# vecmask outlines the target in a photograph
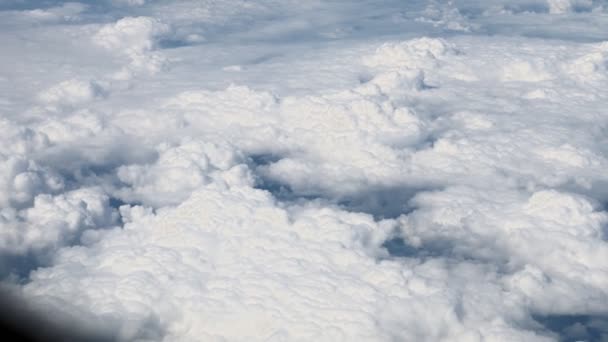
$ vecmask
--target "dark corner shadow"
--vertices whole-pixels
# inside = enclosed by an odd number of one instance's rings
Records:
[[[0,286],[0,306],[2,309],[0,312],[0,340],[5,341],[40,341],[77,342],[83,341],[92,342],[108,342],[115,341],[118,339],[102,333],[88,331],[82,327],[72,326],[67,323],[60,323],[50,317],[46,317],[32,308],[26,301],[10,291]]]
[[[547,315],[535,314],[531,317],[545,329],[557,335],[560,342],[572,342],[576,341],[599,342],[608,340],[608,313],[603,314],[565,314]]]

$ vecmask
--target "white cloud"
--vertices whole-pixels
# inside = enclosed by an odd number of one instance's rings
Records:
[[[402,224],[403,234],[416,248],[431,248],[438,241],[450,242],[442,247],[444,253],[464,257],[503,262],[518,270],[508,279],[518,279],[533,270],[541,276],[534,287],[529,287],[527,282],[512,284],[514,291],[520,291],[533,300],[532,309],[547,314],[556,314],[574,311],[593,311],[605,306],[608,296],[604,288],[606,270],[600,260],[608,251],[603,240],[603,228],[608,220],[606,213],[596,209],[597,205],[582,196],[549,190],[537,191],[526,199],[516,191],[497,191],[491,195],[469,188],[455,188],[444,191],[419,195],[413,203],[419,209],[410,216],[404,218]],[[577,295],[562,297],[566,293],[576,293]],[[559,303],[550,299],[561,297]]]
[[[102,85],[94,81],[86,81],[75,79],[70,79],[53,86],[44,91],[39,94],[39,98],[43,103],[53,105],[66,105],[70,106],[77,105],[89,102],[97,98],[105,97],[106,91]]]
[[[2,189],[2,195],[0,195],[0,203],[3,207],[14,205],[18,207],[31,203],[35,195],[42,192],[52,192],[61,190],[64,186],[64,182],[62,178],[47,168],[41,166],[32,160],[22,156],[7,156],[0,154],[0,168],[1,172],[0,183],[0,189]]]
[[[0,237],[0,254],[24,254],[28,252],[39,253],[49,253],[70,242],[86,229],[92,229],[110,226],[116,222],[117,216],[110,208],[108,202],[109,198],[98,189],[88,189],[84,188],[54,196],[42,194],[36,196],[32,207],[18,211],[9,209],[2,210],[0,225],[2,226]],[[32,182],[30,178],[22,182]],[[16,183],[20,181],[16,177]]]
[[[140,2],[112,1],[86,7],[76,5],[22,10],[33,3],[11,3],[0,8],[0,40],[5,48],[0,59],[0,249],[0,276],[16,273],[7,279],[43,312],[102,329],[118,340],[186,341],[211,340],[520,341],[591,340],[605,332],[608,280],[605,266],[608,186],[606,150],[607,54],[602,13],[597,2],[539,0],[431,3],[393,2],[371,8],[367,2],[229,1]],[[38,19],[23,18],[38,13]]]
[[[488,307],[480,306],[481,302],[506,300],[498,289],[502,285],[495,279],[476,282],[473,288],[462,287],[467,276],[477,280],[485,276],[483,267],[461,264],[451,265],[441,260],[400,264],[396,262],[376,260],[375,255],[382,255],[379,246],[393,226],[392,221],[374,222],[370,216],[310,205],[281,209],[265,192],[245,188],[225,190],[210,187],[196,191],[191,198],[175,209],[166,210],[155,216],[144,216],[126,225],[123,231],[115,231],[90,248],[71,248],[62,251],[54,268],[36,271],[24,291],[29,297],[41,296],[69,311],[97,307],[96,319],[109,326],[124,340],[147,337],[169,340],[222,339],[269,339],[308,340],[416,338],[465,340],[473,335],[482,338],[522,338],[541,341],[541,337],[530,331],[519,331],[510,325],[524,318],[526,313],[497,305]],[[66,300],[77,287],[81,294],[67,305]],[[493,323],[485,318],[500,314],[506,321]],[[114,284],[115,291],[105,292],[108,282]],[[459,313],[458,305],[463,305],[466,313]]]
[[[377,49],[376,53],[364,59],[366,64],[373,67],[388,68],[402,67],[413,68],[436,67],[439,61],[450,54],[454,54],[457,50],[441,39],[430,38],[424,37],[403,42],[395,43],[385,43]]]
[[[564,64],[564,68],[573,78],[585,81],[590,81],[600,79],[605,79],[608,75],[608,43],[605,42],[597,44],[592,44],[591,51],[575,59]]]
[[[93,37],[93,41],[106,49],[125,56],[129,59],[129,64],[114,76],[118,79],[128,79],[141,72],[153,74],[161,70],[166,61],[164,57],[157,52],[153,51],[156,46],[158,38],[170,31],[170,27],[157,19],[148,17],[125,17],[114,23],[103,26]]]
[[[229,146],[221,146],[189,139],[185,139],[177,146],[162,144],[158,147],[159,158],[151,165],[127,165],[119,167],[117,171],[118,178],[128,186],[117,193],[128,202],[140,201],[147,205],[162,206],[179,204],[189,197],[192,191],[206,184],[213,183],[229,186],[241,185],[249,185],[253,184],[253,178],[244,162],[244,156]]]
[[[518,62],[514,62],[508,65],[503,68],[503,72],[502,79],[505,81],[513,81],[536,82],[543,81],[551,78],[551,75],[545,71],[543,66],[541,62],[537,62],[533,64],[527,61],[522,61]]]

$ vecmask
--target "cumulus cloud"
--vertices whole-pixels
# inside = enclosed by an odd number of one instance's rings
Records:
[[[419,195],[415,200],[417,211],[402,221],[403,235],[412,247],[423,251],[428,250],[458,258],[469,258],[505,265],[507,272],[502,279],[507,289],[520,298],[527,298],[530,311],[543,315],[562,315],[574,312],[593,312],[602,311],[608,299],[604,286],[606,270],[600,261],[607,252],[603,236],[603,228],[608,217],[589,199],[577,195],[549,190],[535,192],[525,200],[517,192],[501,192],[490,197],[474,189],[454,188],[445,191]]]
[[[0,129],[4,134],[0,138],[2,143],[0,146],[0,153],[7,155],[26,155],[49,146],[50,142],[48,136],[29,127],[18,124],[7,119],[0,119]]]
[[[158,159],[151,165],[126,165],[118,168],[117,173],[119,180],[128,186],[118,192],[120,197],[129,202],[136,201],[155,206],[163,206],[182,203],[192,191],[208,183],[224,184],[228,186],[253,184],[253,177],[244,163],[245,161],[243,155],[229,146],[221,146],[214,144],[187,139],[177,146],[162,144],[158,146]]]
[[[0,198],[0,202],[4,206],[14,205],[18,207],[30,203],[35,195],[42,192],[62,190],[63,186],[63,180],[59,175],[53,174],[52,170],[49,170],[39,165],[34,161],[25,157],[17,156],[4,156],[0,155],[0,167],[2,170],[2,176],[0,179],[0,184],[3,194]]]
[[[162,68],[166,60],[162,55],[154,51],[158,37],[168,33],[171,28],[157,19],[148,17],[125,17],[114,23],[105,25],[94,35],[93,39],[94,43],[104,48],[128,58],[129,62],[127,66],[114,76],[118,79],[128,79],[141,72],[151,74],[158,72]]]
[[[105,96],[106,91],[102,85],[94,81],[85,81],[77,79],[71,79],[69,80],[63,81],[41,92],[38,96],[41,102],[51,105],[68,106],[78,105],[89,102],[97,98],[101,98]]]
[[[376,53],[363,59],[366,64],[373,67],[405,67],[414,68],[433,67],[437,65],[441,59],[450,54],[456,53],[457,50],[441,39],[437,39],[424,37],[396,43],[385,43],[377,49]]]
[[[62,177],[48,168],[38,163],[30,157],[34,153],[51,145],[47,135],[25,126],[20,126],[4,118],[0,123],[0,128],[4,133],[1,138],[0,153],[0,187],[1,191],[0,200],[0,206],[4,208],[28,206],[39,192],[55,192],[64,188],[64,182]]]
[[[449,338],[463,341],[474,336],[481,339],[522,338],[541,341],[548,339],[531,331],[521,331],[513,327],[526,316],[525,312],[502,309],[500,305],[489,307],[478,306],[480,300],[498,302],[505,300],[497,289],[503,286],[491,274],[472,289],[464,288],[465,276],[482,278],[484,267],[464,264],[451,265],[445,260],[401,264],[397,262],[376,260],[383,252],[380,245],[394,225],[394,221],[374,222],[370,216],[310,205],[281,208],[264,191],[233,187],[229,192],[208,187],[198,191],[177,208],[154,215],[145,215],[125,226],[125,230],[113,232],[90,249],[74,248],[63,250],[54,268],[35,272],[24,290],[29,297],[41,297],[72,312],[94,306],[104,313],[95,319],[117,331],[117,338],[125,340],[148,338],[169,340],[224,339],[348,340],[353,339],[434,339]],[[101,296],[107,282],[115,284],[117,290]],[[68,296],[78,287],[81,295],[67,303]],[[492,324],[492,317],[505,315],[508,321]],[[489,298],[477,296],[476,291],[488,291]],[[455,307],[462,301],[464,313]],[[83,270],[75,274],[74,267]]]
[[[596,340],[608,332],[608,271],[605,266],[608,186],[606,136],[607,50],[596,2],[578,1],[457,2],[421,4],[398,2],[371,9],[364,2],[186,1],[170,4],[128,0],[87,7],[74,5],[33,10],[58,15],[41,26],[27,20],[0,21],[0,37],[11,57],[32,48],[41,54],[12,60],[0,72],[0,250],[0,275],[41,312],[108,333],[113,340],[190,341],[206,340],[333,341],[515,341]],[[30,11],[0,8],[0,18]],[[79,48],[93,43],[98,49]]]
[[[109,206],[109,198],[97,189],[80,189],[53,196],[44,193],[36,196],[32,207],[17,211],[8,209],[2,211],[2,234],[0,238],[0,253],[5,254],[23,254],[28,252],[41,253],[56,249],[78,237],[78,234],[85,230],[109,226],[116,222],[117,216]]]

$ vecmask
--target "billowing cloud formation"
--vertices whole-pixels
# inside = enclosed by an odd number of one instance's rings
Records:
[[[108,197],[95,189],[80,189],[56,196],[44,194],[36,196],[32,207],[20,211],[4,210],[1,223],[2,229],[2,234],[0,250],[13,254],[24,253],[28,251],[39,252],[49,249],[54,249],[75,238],[86,229],[111,226],[117,220],[117,213],[112,211],[108,204]]]
[[[80,288],[81,295],[70,303],[59,301],[69,313],[96,306],[101,321],[117,332],[117,337],[128,340],[139,338],[231,340],[254,339],[313,340],[452,338],[459,341],[469,338],[544,340],[533,332],[515,331],[511,326],[525,319],[525,312],[504,309],[498,306],[482,308],[478,301],[492,300],[495,304],[507,299],[497,291],[502,286],[482,265],[452,264],[447,260],[393,262],[375,260],[385,254],[380,247],[395,222],[385,221],[377,223],[369,215],[342,212],[333,208],[319,208],[316,204],[281,209],[264,191],[233,187],[231,191],[209,188],[199,191],[178,207],[155,215],[136,216],[123,230],[113,231],[92,248],[71,248],[60,253],[57,267],[39,271],[32,275],[33,282],[24,288],[28,296],[41,296],[54,302]],[[480,283],[468,289],[462,283],[464,274],[479,278],[486,270],[490,283]],[[483,323],[485,315],[506,315],[511,322]],[[98,296],[110,282],[114,291]],[[89,267],[79,272],[71,271],[85,262]],[[488,291],[490,299],[475,293]],[[455,306],[461,300],[463,307],[459,313]],[[447,281],[454,277],[455,285]]]
[[[112,24],[105,25],[97,32],[93,38],[93,42],[117,54],[126,56],[129,60],[129,64],[116,75],[115,78],[122,79],[129,79],[137,72],[154,73],[159,71],[165,62],[163,56],[153,51],[156,44],[156,38],[169,32],[169,26],[156,19],[148,17],[126,17]]]
[[[608,251],[603,240],[603,229],[608,218],[607,214],[594,208],[594,204],[584,197],[547,190],[535,192],[526,199],[514,192],[500,192],[498,196],[487,197],[484,193],[465,188],[452,188],[445,191],[421,194],[413,200],[418,210],[410,216],[405,218],[402,225],[403,235],[414,248],[442,248],[441,253],[508,264],[511,269],[525,266],[526,271],[530,270],[539,275],[525,280],[516,275],[510,283],[530,297],[533,302],[533,309],[553,313],[566,313],[570,310],[597,311],[606,306],[607,294],[602,287],[606,280],[601,275],[607,273],[600,261]],[[564,293],[580,293],[581,296],[564,296]],[[548,300],[559,297],[561,301]]]
[[[145,1],[110,1],[97,5],[59,4],[41,9],[28,2],[0,6],[0,39],[7,47],[0,78],[0,275],[39,310],[122,340],[183,341],[311,341],[507,341],[601,340],[608,335],[608,271],[605,266],[608,192],[606,134],[608,47],[603,40],[604,8],[594,1],[387,2],[383,8],[370,8],[363,2],[185,1],[173,4]],[[54,20],[31,19],[32,13],[55,13]]]
[[[64,186],[62,177],[28,157],[31,153],[44,148],[50,144],[48,137],[27,127],[20,127],[7,120],[1,120],[0,127],[5,134],[1,138],[0,157],[0,187],[2,195],[0,195],[0,204],[4,209],[13,206],[19,208],[30,203],[35,195],[41,192],[49,192],[61,190]]]
[[[117,173],[118,179],[127,185],[119,194],[122,199],[129,202],[140,202],[155,206],[163,206],[180,203],[186,199],[193,190],[209,183],[214,183],[228,186],[235,185],[253,185],[253,180],[241,154],[227,146],[220,146],[187,139],[181,144],[175,147],[164,144],[159,146],[159,156],[153,165],[130,165],[118,167]]]
[[[93,81],[83,81],[75,79],[64,81],[46,90],[39,95],[40,100],[45,103],[63,105],[74,105],[88,102],[96,98],[103,96],[104,90],[102,86]]]

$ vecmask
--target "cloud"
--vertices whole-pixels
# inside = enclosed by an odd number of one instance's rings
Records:
[[[20,13],[26,18],[30,19],[50,22],[61,21],[77,21],[81,19],[81,14],[89,7],[85,4],[74,2],[67,2],[59,6],[42,9],[27,10]]]
[[[401,67],[414,68],[433,67],[437,65],[441,59],[451,54],[456,53],[457,50],[441,39],[423,37],[402,42],[396,43],[386,43],[379,47],[374,54],[365,58],[363,62],[372,67],[377,67],[390,68]]]
[[[167,61],[162,55],[154,51],[157,43],[157,38],[165,34],[169,33],[170,29],[169,25],[163,23],[157,19],[148,17],[125,17],[114,23],[105,25],[94,35],[93,42],[98,45],[117,54],[126,56],[130,62],[121,71],[116,74],[114,78],[119,79],[129,79],[138,73],[153,74],[161,70]]]
[[[55,192],[63,189],[64,183],[62,177],[48,168],[36,162],[31,155],[50,146],[50,141],[47,135],[26,126],[22,126],[3,118],[0,122],[0,130],[5,133],[0,138],[0,181],[0,206],[7,209],[14,206],[20,208],[29,204],[38,193],[45,192]]]
[[[604,43],[594,44],[593,43],[589,52],[564,64],[564,68],[571,77],[584,81],[589,81],[605,79],[608,75],[608,43],[604,42]]]
[[[71,106],[78,105],[92,101],[98,98],[102,98],[106,96],[106,91],[102,85],[95,81],[86,81],[75,79],[70,79],[59,83],[42,92],[38,96],[40,101],[48,105]]]
[[[142,6],[147,2],[144,0],[111,0],[112,3],[116,5],[137,6]]]
[[[3,210],[1,218],[2,233],[0,237],[0,253],[7,254],[44,253],[55,250],[78,237],[84,230],[110,226],[116,222],[117,216],[109,206],[109,198],[98,189],[79,189],[58,195],[41,194],[36,196],[32,207],[21,210]],[[32,182],[32,179],[19,180],[15,182]]]
[[[444,191],[419,194],[412,203],[418,209],[402,221],[403,236],[417,249],[440,248],[442,253],[456,257],[488,260],[493,263],[504,263],[512,275],[506,277],[513,291],[519,291],[532,300],[532,310],[546,314],[558,314],[570,312],[594,312],[607,304],[608,296],[603,287],[605,279],[596,276],[605,272],[604,267],[599,261],[608,251],[604,243],[603,230],[608,218],[605,212],[599,210],[596,203],[582,196],[550,190],[537,191],[526,199],[516,191],[498,191],[490,196],[486,193],[467,188],[452,188]],[[558,302],[549,298],[561,298]]]
[[[547,0],[549,7],[549,12],[552,14],[561,14],[569,12],[575,10],[586,10],[588,11],[592,9],[595,1],[589,0]]]
[[[445,4],[441,4],[436,1],[430,1],[430,3],[423,12],[423,16],[415,19],[420,22],[430,23],[436,27],[442,27],[448,30],[469,32],[474,28],[460,12],[453,2],[449,1]]]
[[[521,61],[519,62],[515,62],[504,67],[503,72],[502,79],[505,81],[513,81],[536,82],[543,81],[551,78],[550,74],[544,70],[543,64],[538,62],[533,64],[527,61]]]
[[[113,340],[187,341],[191,340],[356,341],[553,341],[573,337],[592,340],[606,332],[607,272],[605,267],[608,187],[606,150],[606,45],[598,2],[505,1],[432,3],[396,2],[373,8],[366,2],[237,1],[184,1],[169,4],[152,1],[112,1],[87,7],[74,5],[33,9],[40,5],[29,1],[0,6],[0,42],[4,42],[0,87],[0,276],[42,313],[107,332]],[[23,19],[27,12],[41,15],[38,19]]]
[[[63,180],[58,176],[53,174],[33,161],[24,157],[13,156],[9,157],[4,156],[0,156],[0,167],[3,171],[0,180],[0,185],[4,193],[0,197],[0,201],[3,206],[14,205],[18,207],[30,203],[35,195],[41,192],[59,190],[63,187]]]
[[[380,87],[375,83],[381,83],[386,91],[389,81],[374,80],[350,90],[319,96],[277,98],[270,93],[256,91],[243,87],[228,87],[225,91],[212,92],[206,91],[181,93],[166,103],[164,111],[180,114],[193,130],[207,132],[227,138],[247,153],[274,153],[285,157],[258,170],[278,181],[286,183],[298,190],[308,189],[313,192],[328,190],[335,193],[348,192],[358,188],[357,184],[387,177],[387,182],[398,173],[403,161],[395,149],[402,148],[417,144],[426,136],[425,122],[411,109],[406,106],[397,106],[385,98]],[[398,79],[391,89],[402,90]],[[366,167],[379,164],[378,168]],[[344,169],[352,170],[345,174]],[[340,183],[345,189],[339,189]]]
[[[181,144],[174,146],[163,144],[158,147],[159,158],[151,165],[127,165],[117,168],[117,175],[120,181],[125,183],[126,187],[118,191],[118,195],[127,202],[135,201],[158,207],[178,204],[187,199],[192,191],[206,184],[213,183],[229,186],[253,184],[253,177],[245,164],[243,155],[229,146],[222,146],[190,139],[184,139]]]
[[[515,329],[513,325],[525,318],[525,312],[493,306],[480,306],[481,302],[502,302],[500,283],[482,267],[469,264],[451,264],[445,260],[405,263],[377,260],[383,253],[380,245],[394,225],[394,221],[374,222],[370,216],[310,205],[281,208],[263,191],[244,188],[219,189],[211,186],[200,189],[178,207],[155,215],[145,215],[126,225],[124,230],[115,230],[92,247],[63,249],[53,268],[36,271],[24,289],[27,296],[33,298],[41,297],[59,311],[77,312],[95,306],[98,312],[90,319],[113,328],[119,339],[126,340],[148,337],[155,339],[287,339],[292,340],[327,339],[437,339],[450,337],[463,340],[472,336],[480,338],[523,338],[540,341],[549,340],[530,331]],[[66,302],[75,288],[80,289],[80,296]],[[505,321],[492,324],[488,318],[497,316]],[[113,283],[117,291],[104,291],[108,283]],[[473,284],[466,277],[480,280]],[[467,289],[465,283],[475,286]]]

